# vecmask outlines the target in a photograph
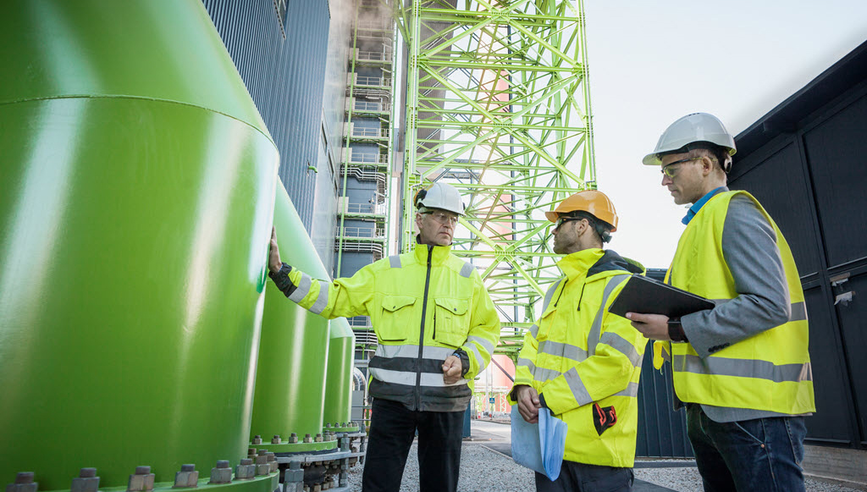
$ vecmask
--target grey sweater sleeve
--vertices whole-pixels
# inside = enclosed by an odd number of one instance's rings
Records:
[[[683,317],[681,322],[689,341],[700,357],[705,357],[714,352],[786,322],[790,315],[790,305],[788,289],[774,229],[752,200],[746,196],[736,195],[730,202],[722,234],[722,245],[723,255],[734,282],[735,289],[738,295],[732,300],[718,304],[714,309],[697,312]]]

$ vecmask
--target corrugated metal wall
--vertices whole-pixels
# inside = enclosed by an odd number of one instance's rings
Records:
[[[342,145],[343,115],[342,82],[345,78],[347,42],[339,37],[349,38],[348,22],[340,16],[349,10],[350,0],[331,0],[331,8],[338,17],[333,20],[328,0],[288,0],[283,37],[274,0],[202,0],[277,145],[281,156],[280,175],[299,214],[327,268],[332,268],[334,218],[336,211],[336,188],[328,183],[334,183],[332,166],[328,165],[328,155],[333,160],[333,170],[339,170],[340,149]],[[314,209],[320,225],[319,217],[327,217],[330,225],[314,227]],[[329,37],[332,27],[345,32],[331,38],[333,49],[329,50]],[[326,71],[336,80],[326,88]],[[320,200],[314,200],[318,185]],[[318,174],[307,167],[317,167]]]
[[[729,187],[748,190],[759,199],[777,223],[792,248],[805,292],[810,326],[810,349],[817,408],[817,413],[807,421],[809,443],[865,449],[867,444],[867,359],[863,355],[867,342],[867,226],[867,168],[864,164],[867,147],[864,130],[867,126],[867,42],[736,138],[738,150]]]
[[[745,189],[757,197],[777,223],[791,247],[804,289],[810,324],[810,349],[817,408],[817,414],[807,419],[808,443],[867,449],[867,365],[863,352],[867,346],[867,237],[867,167],[863,163],[867,150],[864,134],[867,127],[867,43],[863,44],[797,93],[736,137],[737,154],[729,182],[730,189]],[[673,411],[670,375],[651,369],[652,349],[647,346],[639,391],[638,456],[693,456],[687,437],[685,413]],[[651,269],[646,274],[661,281],[665,270]]]
[[[685,410],[673,411],[673,387],[671,381],[671,367],[667,364],[663,366],[663,372],[654,369],[652,362],[652,343],[648,343],[646,347],[638,393],[638,417],[636,457],[676,457],[681,458],[694,456],[688,440],[686,424]],[[662,281],[665,274],[665,269],[648,269],[647,276]]]

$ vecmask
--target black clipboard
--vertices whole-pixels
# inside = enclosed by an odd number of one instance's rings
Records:
[[[664,315],[670,318],[677,318],[695,312],[708,309],[713,309],[715,305],[712,301],[702,297],[641,275],[633,275],[609,307],[608,312],[624,317],[627,312]]]

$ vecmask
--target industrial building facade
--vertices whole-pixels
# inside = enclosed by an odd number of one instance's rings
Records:
[[[798,267],[805,295],[810,325],[810,347],[817,411],[807,422],[807,443],[832,448],[823,454],[813,447],[814,461],[808,452],[805,468],[822,465],[825,470],[853,468],[852,478],[863,478],[867,463],[863,452],[867,447],[867,362],[863,354],[867,341],[867,309],[863,295],[867,286],[867,198],[863,192],[867,177],[863,157],[867,151],[864,130],[867,126],[867,46],[865,42],[736,137],[738,151],[730,180],[730,187],[750,191],[761,201],[786,236]],[[841,450],[862,450],[858,453],[846,453]]]

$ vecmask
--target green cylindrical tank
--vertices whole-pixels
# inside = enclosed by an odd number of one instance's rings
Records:
[[[82,467],[97,467],[101,488],[126,486],[137,465],[150,465],[157,482],[172,481],[183,463],[194,463],[205,484],[218,459],[230,460],[232,467],[247,455],[264,286],[278,152],[201,2],[193,1],[53,1],[8,2],[0,16],[0,62],[4,75],[0,90],[0,389],[0,485],[13,482],[18,471],[33,471],[41,491],[68,489]]]
[[[330,321],[330,334],[324,416],[324,422],[334,424],[340,424],[342,428],[349,427],[342,424],[349,422],[351,418],[351,407],[352,379],[355,338],[349,324],[345,318],[336,318]]]
[[[268,280],[259,356],[251,435],[260,435],[263,442],[254,446],[276,452],[298,452],[336,448],[336,441],[303,443],[306,433],[313,438],[322,432],[326,377],[329,346],[328,320],[304,309],[285,297],[272,282]],[[278,183],[274,211],[274,221],[282,260],[315,278],[328,279],[329,275],[305,230],[304,226],[283,186]],[[297,433],[298,443],[289,443],[290,433]],[[280,436],[280,442],[271,443],[275,436]]]

